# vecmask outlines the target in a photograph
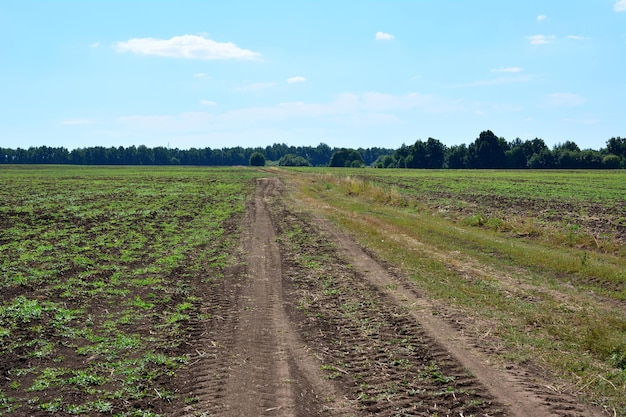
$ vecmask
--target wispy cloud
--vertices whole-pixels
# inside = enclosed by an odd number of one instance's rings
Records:
[[[208,74],[204,73],[198,73],[194,74],[194,77],[199,78],[204,78],[208,77]]]
[[[392,40],[396,37],[392,34],[391,34],[383,32],[378,32],[375,34],[375,38],[376,40],[380,40],[387,41]]]
[[[524,70],[520,67],[501,67],[499,68],[490,70],[492,71],[490,72],[499,73],[518,73],[523,71]]]
[[[589,39],[589,37],[577,35],[568,35],[567,38],[573,40],[585,40]]]
[[[173,114],[149,115],[134,115],[117,118],[117,122],[132,133],[144,134],[169,132],[181,135],[198,132],[209,134],[229,132],[239,132],[246,129],[256,129],[275,128],[283,122],[295,122],[300,126],[327,123],[336,127],[368,127],[407,124],[418,115],[429,116],[450,114],[486,114],[519,111],[511,106],[505,106],[494,103],[471,101],[415,92],[397,95],[375,92],[358,93],[345,92],[335,96],[332,100],[325,102],[305,102],[301,101],[285,102],[267,106],[247,107],[219,112],[214,110]]]
[[[135,38],[125,41],[116,43],[115,47],[119,53],[129,52],[140,55],[149,55],[162,57],[203,60],[227,60],[231,59],[252,60],[259,59],[261,54],[247,49],[243,49],[230,42],[221,43],[201,36],[191,35],[184,35],[182,36],[176,36],[169,39],[141,38]]]
[[[528,36],[531,45],[543,45],[551,43],[556,39],[556,36],[552,35],[534,35],[532,36]]]
[[[101,45],[100,44],[99,42],[95,42],[90,45],[88,46],[91,48],[97,48]]]
[[[626,0],[620,0],[616,2],[614,6],[614,10],[617,12],[622,12],[626,11]]]
[[[579,106],[585,103],[586,99],[578,94],[570,93],[554,93],[544,96],[543,107],[553,108],[568,107],[574,107]]]
[[[202,100],[199,102],[203,105],[208,106],[214,106],[218,104],[214,101],[206,100]]]
[[[301,76],[295,76],[287,79],[286,82],[292,84],[297,83],[301,83],[306,81],[306,78]]]
[[[536,19],[539,22],[541,22],[547,19],[547,16],[543,14],[539,15],[538,15]]]

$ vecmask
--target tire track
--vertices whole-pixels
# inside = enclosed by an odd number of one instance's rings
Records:
[[[204,312],[211,315],[211,321],[193,323],[192,339],[197,347],[189,375],[182,384],[178,394],[194,402],[175,414],[181,416],[213,415],[228,416],[330,416],[352,414],[349,402],[341,401],[328,402],[328,398],[341,398],[319,370],[320,364],[297,334],[288,319],[284,307],[281,265],[281,259],[266,201],[276,194],[280,182],[276,179],[259,179],[253,201],[249,203],[241,255],[245,265],[233,271],[210,288],[205,295]]]
[[[247,279],[241,291],[238,322],[235,328],[235,342],[231,354],[231,371],[226,386],[226,406],[231,415],[249,416],[270,413],[279,416],[288,416],[295,415],[295,402],[286,348],[281,323],[284,319],[282,314],[280,256],[274,241],[273,227],[265,205],[265,198],[271,190],[271,183],[267,180],[260,180],[257,187],[254,203],[249,212],[249,235],[246,240]]]
[[[413,318],[422,325],[428,337],[437,341],[450,356],[472,372],[495,398],[507,406],[507,415],[519,417],[530,416],[543,416],[550,417],[563,416],[570,417],[601,416],[602,412],[578,403],[576,399],[565,394],[552,391],[548,383],[529,373],[512,368],[508,370],[499,370],[489,365],[489,358],[483,354],[476,342],[455,330],[449,323],[435,315],[435,307],[427,300],[420,297],[401,280],[393,276],[366,252],[353,240],[332,226],[320,216],[313,216],[313,222],[329,240],[335,242],[341,255],[350,261],[360,275],[375,287],[380,293],[389,298],[391,302],[408,310]]]
[[[282,218],[284,240],[289,239],[290,227],[306,231],[306,236],[295,237],[292,241],[284,243],[285,250],[283,271],[291,280],[288,299],[292,300],[290,312],[299,325],[301,333],[323,359],[327,377],[335,382],[348,396],[358,403],[360,415],[401,416],[448,415],[502,416],[509,415],[504,406],[473,376],[435,340],[428,335],[407,309],[399,306],[381,292],[353,268],[350,259],[338,256],[337,248],[328,244],[333,240],[316,234],[315,227],[293,213],[283,212],[276,216]],[[315,266],[307,273],[303,270],[302,259],[315,264],[315,257],[325,262]],[[300,248],[296,252],[288,250],[290,246]]]
[[[290,211],[280,197],[282,185],[279,179],[258,179],[256,194],[248,209],[243,243],[240,249],[241,265],[205,291],[202,312],[211,316],[210,320],[194,322],[191,341],[195,351],[188,376],[180,385],[178,394],[194,401],[173,415],[184,416],[347,416],[409,416],[442,415],[575,417],[596,415],[571,398],[549,390],[534,375],[515,370],[508,372],[493,368],[473,340],[461,334],[443,319],[433,316],[433,306],[415,293],[405,281],[392,275],[353,241],[321,218]],[[291,233],[299,227],[301,234]]]

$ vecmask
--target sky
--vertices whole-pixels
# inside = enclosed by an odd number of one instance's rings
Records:
[[[610,137],[626,137],[626,0],[508,1],[480,0],[351,0],[109,1],[0,0],[0,147],[61,146],[71,149],[93,146],[164,146],[178,149],[269,146],[277,142],[295,146],[368,147],[394,148],[432,137],[449,146],[473,142],[484,129],[508,140],[541,138],[550,146],[572,140],[583,149],[604,147]]]

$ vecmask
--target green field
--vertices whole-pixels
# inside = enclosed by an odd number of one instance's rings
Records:
[[[246,169],[38,167],[32,166],[6,167],[0,167],[0,292],[0,373],[7,378],[0,385],[0,415],[27,414],[42,412],[81,414],[94,412],[119,416],[152,415],[159,403],[169,403],[172,395],[168,380],[190,360],[183,346],[188,335],[190,322],[209,319],[200,308],[198,283],[211,284],[231,262],[229,255],[239,232],[239,218],[244,211],[247,194],[253,189],[256,172]]]
[[[451,220],[524,235],[556,239],[569,246],[584,247],[609,252],[623,252],[626,241],[626,174],[622,171],[498,171],[476,170],[326,170],[339,178],[349,178],[348,193],[368,197],[367,188],[378,187],[378,194],[368,198],[381,198],[392,205],[425,208]]]
[[[373,253],[411,278],[419,290],[440,304],[443,311],[458,320],[471,333],[504,362],[529,363],[559,377],[563,389],[626,414],[626,226],[626,173],[619,171],[455,171],[344,169],[320,171],[299,168],[291,178],[300,184],[300,198],[348,231]]]
[[[450,171],[347,169],[273,169],[269,172],[244,168],[0,166],[0,376],[0,415],[50,413],[131,416],[157,415],[155,410],[194,402],[194,398],[176,398],[172,384],[178,371],[192,365],[195,353],[185,343],[194,324],[212,318],[203,305],[202,294],[240,261],[235,254],[247,201],[259,176],[278,175],[288,187],[293,204],[331,219],[382,261],[414,283],[418,291],[440,306],[441,314],[454,320],[499,362],[532,366],[560,381],[554,387],[626,415],[626,171]]]

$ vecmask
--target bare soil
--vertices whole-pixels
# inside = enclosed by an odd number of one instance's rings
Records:
[[[184,408],[178,403],[167,415],[190,416],[209,415],[232,416],[363,416],[370,415],[393,416],[601,416],[601,411],[579,403],[573,396],[557,392],[549,379],[537,372],[517,366],[495,366],[479,340],[462,332],[449,317],[437,315],[437,308],[415,291],[409,281],[378,261],[323,218],[295,208],[279,178],[258,179],[256,194],[249,205],[239,263],[220,280],[205,287],[203,309],[212,319],[192,324],[192,331],[188,343],[194,354],[191,366],[171,382],[178,396],[186,399]]]

